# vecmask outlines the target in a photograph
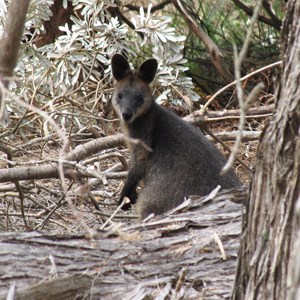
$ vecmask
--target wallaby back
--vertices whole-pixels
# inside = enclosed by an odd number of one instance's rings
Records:
[[[176,206],[184,201],[184,197],[191,195],[198,195],[203,196],[209,193],[220,184],[222,188],[230,188],[242,184],[232,170],[224,176],[220,176],[220,172],[225,163],[225,159],[216,147],[206,139],[200,130],[192,126],[164,108],[154,102],[149,84],[154,79],[157,68],[157,60],[151,59],[143,63],[137,71],[131,71],[129,64],[123,56],[117,54],[112,57],[112,70],[116,83],[112,99],[113,106],[120,118],[124,134],[126,135],[130,152],[130,166],[127,179],[121,193],[120,204],[124,197],[128,197],[133,205],[137,201],[137,210],[142,219],[152,213],[160,214]],[[144,187],[138,196],[135,188],[142,179],[144,183]],[[130,206],[126,205],[125,210]]]

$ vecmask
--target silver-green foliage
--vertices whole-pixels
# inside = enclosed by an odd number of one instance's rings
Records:
[[[21,95],[26,99],[32,98],[41,105],[48,103],[80,86],[79,92],[85,97],[98,97],[100,92],[92,93],[93,88],[101,89],[101,100],[107,100],[111,91],[107,86],[107,82],[111,82],[110,67],[110,58],[115,53],[126,52],[130,60],[139,63],[150,56],[156,58],[159,63],[158,75],[154,87],[159,93],[158,101],[168,100],[175,101],[182,101],[182,95],[188,96],[192,101],[197,101],[199,97],[193,90],[192,80],[184,74],[186,61],[182,53],[185,37],[177,34],[171,23],[171,18],[167,16],[155,16],[150,12],[151,6],[150,4],[146,13],[141,7],[139,14],[132,15],[131,21],[135,28],[134,30],[124,23],[120,24],[118,18],[111,17],[107,10],[108,6],[115,6],[115,1],[72,0],[75,14],[72,18],[73,24],[71,28],[66,24],[59,29],[64,33],[54,43],[45,45],[41,47],[36,47],[35,40],[44,29],[43,22],[51,17],[50,7],[54,0],[32,0],[29,8],[24,35],[24,42],[21,47],[19,62],[15,70],[15,76],[11,88],[16,94]],[[5,9],[6,1],[0,0],[0,35],[5,21]],[[67,6],[67,0],[63,0],[63,5]]]

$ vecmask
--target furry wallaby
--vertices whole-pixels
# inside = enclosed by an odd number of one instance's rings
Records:
[[[120,195],[120,204],[127,196],[133,205],[137,200],[137,211],[142,220],[152,213],[160,214],[176,206],[184,201],[184,197],[191,195],[206,195],[219,185],[223,188],[230,188],[242,184],[232,170],[224,176],[220,176],[220,172],[225,163],[225,158],[212,143],[208,141],[201,131],[186,122],[171,112],[157,104],[153,98],[149,85],[155,77],[158,65],[156,59],[148,59],[141,65],[137,71],[131,71],[128,61],[121,54],[115,54],[112,58],[112,72],[116,81],[115,88],[112,98],[112,104],[121,121],[123,133],[127,139],[130,155],[130,164],[128,176]],[[141,180],[144,184],[143,189],[137,194],[136,188]],[[128,209],[131,204],[126,204],[122,209]]]

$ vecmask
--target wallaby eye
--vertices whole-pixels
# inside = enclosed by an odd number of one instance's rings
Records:
[[[117,96],[118,96],[119,99],[122,99],[123,97],[123,93],[119,92]]]

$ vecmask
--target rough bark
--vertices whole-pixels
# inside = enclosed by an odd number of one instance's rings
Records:
[[[8,11],[8,15],[7,19],[3,33],[0,45],[0,77],[11,76],[17,61],[18,52],[21,40],[24,27],[25,19],[27,11],[29,4],[29,0],[17,1],[14,0],[10,3]]]
[[[6,112],[4,101],[5,96],[3,92],[2,85],[7,88],[8,84],[8,77],[12,76],[15,67],[17,62],[18,53],[23,31],[24,27],[25,19],[29,4],[29,0],[19,1],[14,0],[10,3],[8,11],[7,19],[0,42],[0,121]]]
[[[256,169],[250,193],[250,199],[246,213],[237,270],[235,290],[233,294],[233,299],[290,299],[297,299],[295,289],[299,283],[299,275],[292,277],[293,265],[297,268],[294,274],[299,274],[299,266],[294,262],[299,261],[299,248],[295,248],[297,237],[299,240],[299,219],[296,213],[296,203],[299,199],[300,191],[300,77],[300,2],[291,0],[288,4],[288,10],[283,29],[283,55],[284,59],[282,73],[276,97],[275,112],[274,117],[262,135],[261,141],[258,151],[256,163]]]
[[[241,218],[243,206],[237,203],[246,201],[247,193],[244,187],[199,199],[188,200],[172,212],[146,223],[137,224],[123,229],[117,228],[104,232],[97,232],[92,239],[83,234],[61,235],[32,232],[26,233],[0,233],[0,300],[6,299],[9,291],[17,299],[45,300],[50,299],[152,299],[229,299],[231,291],[241,230]]]
[[[71,1],[67,1],[67,6],[65,9],[63,6],[63,1],[59,0],[54,0],[54,1],[50,8],[52,15],[49,20],[43,22],[43,25],[46,31],[38,36],[37,35],[36,44],[38,48],[46,44],[49,44],[54,42],[56,38],[64,33],[58,27],[67,24],[71,27],[73,23],[70,17],[74,14],[73,10],[73,6]]]

